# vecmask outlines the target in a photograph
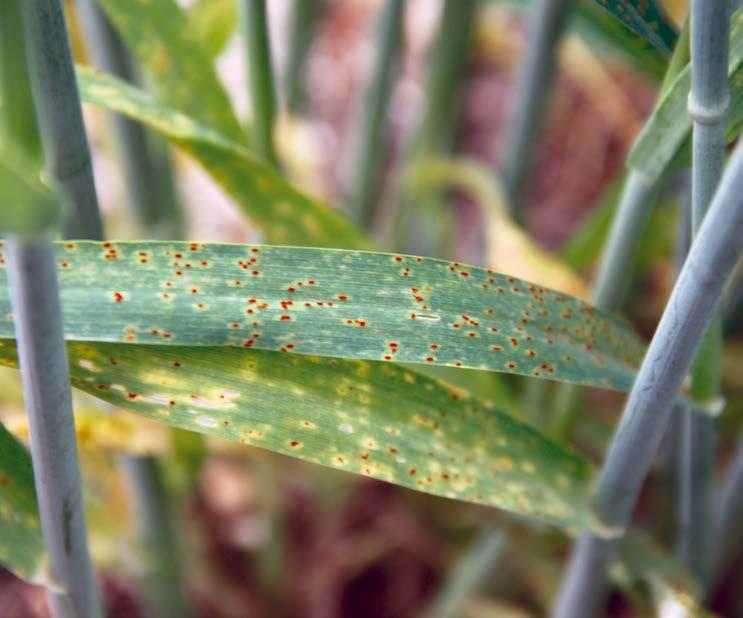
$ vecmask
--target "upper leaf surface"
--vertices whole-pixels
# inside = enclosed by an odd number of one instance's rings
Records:
[[[653,0],[596,0],[597,4],[609,12],[632,30],[643,37],[658,49],[665,53],[670,54],[678,36],[674,27],[659,3]]]
[[[81,98],[84,102],[102,106],[148,124],[194,157],[235,200],[242,209],[261,229],[269,242],[281,244],[295,244],[344,248],[372,248],[372,243],[346,218],[329,208],[314,201],[296,189],[274,170],[254,157],[248,150],[219,133],[200,124],[188,116],[158,103],[144,92],[107,75],[78,67],[77,74]]]
[[[66,337],[76,340],[185,345],[227,345],[314,355],[470,367],[625,390],[630,386],[644,346],[624,322],[574,298],[495,272],[443,260],[378,253],[290,247],[157,242],[70,242],[56,244]],[[14,337],[4,266],[0,265],[0,317],[0,336]]]
[[[545,438],[539,432],[460,390],[392,364],[342,360],[239,349],[203,347],[193,348],[76,342],[67,345],[73,385],[109,402],[168,424],[263,448],[439,496],[494,506],[549,522],[567,529],[585,529],[593,526],[587,499],[594,470],[581,456]],[[0,341],[0,363],[16,365],[13,341]]]
[[[121,36],[149,74],[161,101],[198,119],[209,127],[238,142],[244,141],[243,133],[226,92],[214,69],[211,57],[199,37],[189,25],[188,17],[173,0],[140,0],[136,1],[98,0],[101,6]]]

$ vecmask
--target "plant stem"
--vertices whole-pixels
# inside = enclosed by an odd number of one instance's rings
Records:
[[[293,114],[299,114],[304,106],[305,98],[305,68],[312,40],[322,8],[322,0],[293,0],[290,31],[289,50],[285,82],[286,104],[288,111]]]
[[[241,4],[249,82],[250,90],[249,94],[254,122],[254,144],[256,153],[272,166],[277,166],[277,161],[274,144],[273,133],[276,108],[270,47],[265,0],[242,0]]]
[[[154,611],[153,615],[164,618],[184,618],[190,615],[184,598],[178,545],[171,522],[168,497],[164,485],[157,460],[151,457],[120,456],[119,467],[127,482],[139,530],[138,538],[146,554],[151,571],[145,575],[153,580],[148,587],[149,605]]]
[[[383,148],[388,106],[402,46],[402,29],[405,4],[405,0],[387,0],[377,23],[377,54],[374,72],[362,98],[360,121],[357,132],[357,149],[355,155],[348,204],[349,211],[362,228],[368,230],[373,223],[383,154]]]
[[[743,540],[743,485],[743,440],[739,440],[733,459],[729,467],[722,487],[717,505],[712,547],[714,552],[714,567],[710,582],[714,585],[724,573],[732,558],[737,555]]]
[[[689,114],[693,121],[692,197],[692,227],[694,235],[699,230],[723,171],[725,156],[725,117],[729,99],[728,82],[729,17],[727,0],[693,0],[691,7],[691,90],[689,98]],[[682,427],[680,512],[679,556],[689,571],[704,583],[710,575],[711,541],[714,507],[713,496],[717,434],[715,419],[687,408]],[[702,406],[711,404],[719,397],[722,379],[722,316],[719,310],[709,328],[692,367],[691,378],[691,398]]]
[[[19,361],[29,425],[31,450],[42,529],[48,557],[51,579],[60,589],[47,588],[52,613],[55,618],[97,618],[103,615],[87,543],[87,536],[68,371],[56,274],[57,265],[50,238],[33,241],[11,239],[8,243],[8,256],[11,298],[14,315]]]
[[[503,533],[497,528],[487,524],[481,528],[447,577],[442,588],[424,614],[425,618],[453,618],[461,614],[462,606],[468,599],[482,584],[502,555],[505,541]]]
[[[70,236],[73,228],[77,238],[92,239],[102,238],[103,229],[94,185],[92,163],[83,120],[62,6],[59,0],[24,0],[22,4],[26,43],[29,59],[29,71],[36,109],[50,177],[67,210],[63,228],[66,236]]]
[[[554,60],[557,44],[573,7],[573,0],[537,0],[533,7],[529,25],[525,57],[519,67],[517,81],[506,124],[507,130],[501,153],[501,164],[504,189],[509,200],[512,214],[518,221],[523,219],[521,208],[525,183],[534,152],[540,127],[549,96],[554,73]]]
[[[449,152],[453,138],[458,102],[459,87],[466,64],[472,29],[478,5],[477,0],[445,0],[429,65],[425,89],[426,97],[421,122],[408,146],[403,169],[408,169],[419,160]],[[394,229],[395,243],[400,249],[421,255],[432,254],[446,256],[450,248],[453,225],[440,193],[421,199],[413,199],[409,190],[403,190],[395,216]],[[416,235],[415,242],[410,237],[414,230]]]
[[[182,221],[176,198],[167,149],[157,149],[149,142],[147,132],[143,125],[120,114],[110,114],[127,190],[139,221],[144,227],[158,231],[160,238],[177,238],[182,236]],[[95,0],[78,0],[77,4],[87,42],[97,68],[117,76],[131,83],[137,83],[137,72],[133,60],[116,32]]]
[[[624,299],[628,280],[627,271],[643,229],[650,214],[654,189],[639,170],[631,169],[624,184],[621,196],[600,261],[590,300],[592,304],[607,311],[617,311]],[[562,440],[566,439],[579,416],[580,388],[570,384],[558,384],[549,432],[556,438]],[[673,53],[658,98],[659,103],[678,74],[687,64],[689,57],[689,22],[687,18]]]
[[[673,403],[722,297],[724,285],[731,274],[743,247],[743,212],[738,195],[743,179],[743,143],[736,148],[727,172],[724,176],[714,197],[709,211],[686,260],[636,378],[598,479],[593,499],[593,505],[597,518],[606,529],[621,534],[628,523],[638,495],[669,419]],[[561,598],[571,599],[576,593],[571,587],[579,586],[587,590],[596,590],[608,566],[609,556],[600,556],[597,548],[585,552],[597,566],[580,578],[572,574],[580,568],[579,559],[587,558],[576,553],[571,560]],[[586,616],[585,608],[561,601],[557,605],[559,618]]]

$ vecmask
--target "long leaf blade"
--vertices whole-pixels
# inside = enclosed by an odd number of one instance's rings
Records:
[[[343,216],[307,197],[284,180],[280,174],[251,155],[248,150],[221,134],[200,124],[184,114],[158,103],[142,91],[111,76],[78,67],[78,85],[83,102],[101,106],[112,111],[119,112],[149,125],[194,157],[235,200],[247,215],[260,227],[268,241],[283,244],[296,244],[345,248],[371,248],[371,242]]]
[[[264,448],[334,468],[379,479],[430,494],[492,506],[539,519],[567,529],[595,528],[586,502],[593,470],[584,458],[547,439],[532,428],[495,409],[492,404],[471,398],[466,392],[392,364],[353,361],[218,347],[176,347],[77,342],[67,344],[73,385],[111,403],[168,424]],[[15,346],[10,340],[0,341],[0,363],[15,366]]]
[[[184,345],[222,345],[335,357],[477,368],[624,390],[630,387],[643,345],[623,322],[574,298],[495,272],[435,259],[378,253],[290,247],[156,242],[69,242],[56,245],[67,340]],[[0,317],[10,315],[4,267],[0,264]],[[12,338],[13,324],[9,316],[0,323],[0,336]]]
[[[215,71],[210,54],[205,48],[199,35],[189,25],[188,17],[174,0],[150,0],[146,2],[123,2],[119,0],[98,0],[101,6],[121,36],[149,74],[161,101],[185,112],[233,140],[239,142],[243,141],[243,133],[224,88]]]

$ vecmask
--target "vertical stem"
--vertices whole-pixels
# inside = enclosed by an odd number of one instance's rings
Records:
[[[168,498],[157,460],[151,457],[120,456],[119,466],[127,482],[139,531],[139,539],[147,555],[152,571],[146,574],[153,579],[152,584],[148,587],[149,605],[157,618],[184,618],[190,615],[184,599],[180,562],[179,549],[171,521]]]
[[[501,556],[505,542],[503,533],[497,528],[487,525],[480,529],[446,579],[443,586],[432,603],[424,613],[425,618],[453,618],[461,614],[462,606],[467,600],[482,584],[485,579],[490,573]]]
[[[743,182],[743,143],[736,148],[727,173],[722,180],[681,272],[637,376],[599,476],[593,498],[593,505],[597,518],[607,530],[622,534],[628,522],[655,452],[668,423],[674,400],[721,300],[724,286],[734,268],[743,247],[743,210],[739,198],[739,189]],[[555,616],[563,618],[587,615],[582,608],[561,600],[573,598],[576,586],[588,590],[596,590],[603,577],[610,558],[595,549],[586,551],[597,566],[580,577],[574,576],[584,556],[574,553]]]
[[[557,44],[573,7],[573,0],[537,0],[533,7],[529,25],[525,57],[518,69],[517,81],[508,116],[507,131],[501,153],[503,183],[514,217],[523,220],[520,206],[522,202],[525,182],[533,156],[542,119],[547,103],[554,73],[554,60]]]
[[[127,189],[138,219],[144,227],[162,232],[158,237],[175,238],[182,236],[182,221],[176,198],[167,150],[157,148],[148,139],[147,131],[143,125],[120,114],[111,114],[110,116]],[[138,82],[135,64],[120,38],[95,0],[77,0],[77,6],[91,54],[98,68],[132,83]]]
[[[425,89],[426,99],[421,121],[408,147],[403,168],[407,169],[418,160],[450,150],[454,132],[458,100],[459,86],[466,64],[472,29],[478,6],[476,0],[445,0],[429,65]],[[420,254],[431,254],[446,255],[452,230],[452,221],[440,195],[430,196],[424,200],[413,200],[407,191],[402,191],[394,225],[395,243],[400,249]],[[415,229],[418,243],[410,243],[410,232]]]
[[[691,90],[687,109],[693,121],[692,203],[692,227],[694,235],[699,230],[722,174],[725,155],[725,117],[729,99],[727,70],[728,66],[729,30],[728,4],[726,0],[693,0],[691,7]],[[716,451],[716,420],[688,408],[682,428],[681,477],[680,509],[681,525],[678,548],[681,559],[691,573],[704,582],[709,578],[710,570],[715,455]],[[719,310],[709,328],[692,367],[691,378],[691,397],[701,405],[709,405],[720,396],[722,372],[722,318]]]
[[[313,36],[322,8],[322,0],[293,0],[290,31],[289,50],[285,82],[286,104],[288,111],[293,114],[299,114],[305,104],[305,68]]]
[[[714,568],[711,579],[712,585],[723,575],[731,560],[737,553],[743,544],[743,440],[739,440],[733,459],[728,469],[720,494],[716,514],[712,547],[714,552]]]
[[[654,188],[638,170],[631,169],[623,188],[621,198],[601,258],[591,295],[591,304],[608,311],[615,311],[620,308],[627,285],[627,269],[650,213]],[[550,431],[557,439],[566,439],[578,417],[578,404],[580,400],[580,389],[574,385],[558,384]],[[658,97],[659,101],[689,60],[689,21],[687,19],[675,47]]]
[[[354,159],[348,207],[353,217],[363,228],[368,230],[373,222],[375,212],[374,208],[380,176],[380,170],[383,157],[383,147],[388,106],[402,46],[402,28],[405,4],[405,0],[387,0],[377,23],[377,55],[373,75],[361,98],[359,125],[357,132],[357,148]]]
[[[272,165],[277,166],[277,160],[274,146],[273,133],[276,110],[270,47],[265,0],[242,0],[241,4],[250,91],[249,95],[253,114],[254,128],[255,150],[264,160]]]
[[[68,371],[56,274],[57,265],[50,239],[34,241],[11,240],[8,244],[9,277],[20,368],[29,423],[31,450],[42,529],[49,561],[50,576],[60,590],[49,589],[48,594],[53,616],[57,618],[97,618],[103,615],[87,544],[87,536]]]
[[[57,0],[23,0],[22,5],[32,89],[50,177],[67,210],[63,229],[68,238],[73,233],[78,238],[93,239],[102,238],[103,229],[94,185],[92,163],[85,130],[61,2]]]

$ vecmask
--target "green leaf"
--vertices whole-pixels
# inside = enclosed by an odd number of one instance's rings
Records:
[[[377,253],[291,247],[157,242],[69,242],[56,245],[66,338],[74,340],[183,345],[227,345],[323,356],[469,367],[624,390],[629,389],[644,346],[624,322],[577,299],[479,268],[434,259]],[[0,265],[0,317],[11,313],[4,267]],[[0,337],[14,337],[11,319],[0,320]]]
[[[641,36],[659,50],[666,54],[670,54],[673,49],[678,34],[660,4],[653,0],[596,0],[596,4],[604,9],[630,29]]]
[[[122,38],[151,77],[160,101],[184,112],[234,141],[243,143],[244,135],[225,90],[215,71],[211,57],[204,46],[198,32],[191,28],[187,16],[174,0],[150,0],[144,1],[98,0],[101,6]]]
[[[212,57],[218,56],[235,32],[237,24],[238,14],[236,0],[198,0],[191,9],[189,13],[189,20],[190,28],[194,30]]]
[[[312,200],[289,184],[280,174],[254,157],[246,148],[203,126],[181,113],[159,104],[142,91],[108,75],[78,67],[77,74],[82,102],[101,106],[147,124],[163,134],[176,145],[193,156],[236,201],[241,208],[262,230],[266,239],[273,243],[348,248],[372,248],[372,243],[342,215]]]
[[[551,441],[532,428],[493,408],[492,404],[471,399],[467,393],[393,364],[363,362],[219,347],[177,347],[77,342],[67,344],[72,385],[114,404],[171,425],[260,447],[353,473],[365,475],[430,494],[488,505],[531,516],[571,530],[594,527],[587,504],[593,469],[582,457]],[[16,363],[13,341],[0,341],[0,361],[11,366]]]
[[[45,553],[38,514],[31,459],[25,448],[0,423],[0,563],[10,568],[21,577],[37,581],[43,579],[41,571]]]
[[[657,106],[633,144],[628,160],[629,165],[642,173],[652,182],[658,179],[670,164],[676,159],[690,160],[690,136],[692,123],[687,111],[687,101],[691,83],[690,66],[688,65],[677,77]],[[727,122],[727,138],[730,142],[737,137],[743,117],[743,88],[739,87],[743,80],[743,10],[739,10],[733,17],[731,23],[729,68],[730,88],[730,101]]]
[[[0,199],[3,203],[0,207],[0,234],[11,233],[26,235],[32,235],[52,227],[59,221],[60,211],[59,204],[48,190],[22,166],[17,165],[10,160],[9,156],[0,149]]]

